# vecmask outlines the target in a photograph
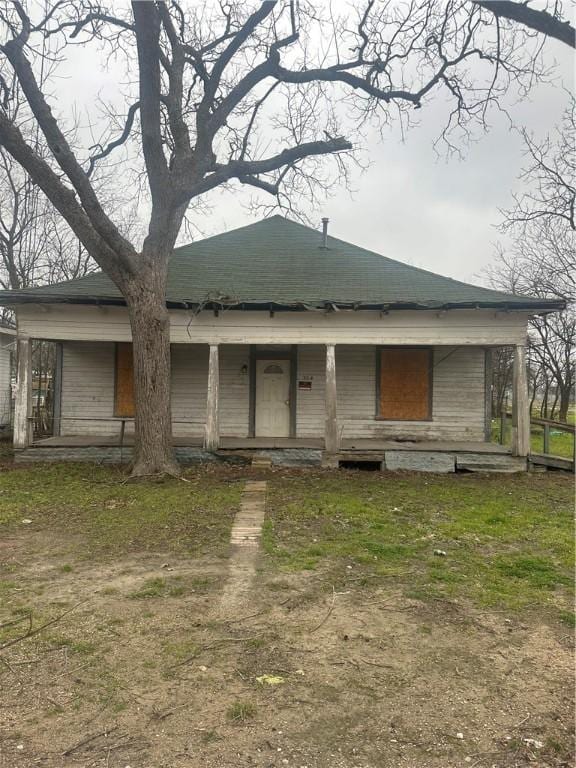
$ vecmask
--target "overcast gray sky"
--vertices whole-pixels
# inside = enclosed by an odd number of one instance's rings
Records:
[[[523,165],[521,135],[511,127],[508,117],[494,109],[489,113],[490,131],[476,134],[474,143],[463,149],[465,157],[448,159],[434,151],[434,143],[446,120],[447,106],[435,99],[419,113],[420,125],[410,130],[402,143],[398,126],[393,126],[382,138],[375,131],[367,137],[366,149],[371,161],[369,170],[352,172],[353,195],[344,187],[336,189],[333,196],[315,209],[307,208],[309,217],[320,226],[321,216],[329,216],[331,234],[401,261],[464,280],[479,282],[478,274],[494,257],[494,245],[501,235],[495,228],[501,218],[498,209],[512,205],[512,191],[521,192],[523,184],[517,180]],[[565,45],[548,40],[545,48],[547,61],[557,63],[556,83],[541,85],[533,89],[530,99],[515,103],[512,94],[506,104],[518,127],[525,127],[541,139],[559,123],[568,99],[563,88],[573,90],[573,55]],[[247,211],[246,206],[254,190],[236,185],[232,193],[215,192],[210,198],[211,212],[198,218],[198,224],[204,235],[211,235],[255,221],[260,217]],[[84,101],[116,86],[117,73],[109,61],[107,71],[91,66],[80,49],[76,58],[78,65],[69,75],[66,86],[69,100],[76,94]]]

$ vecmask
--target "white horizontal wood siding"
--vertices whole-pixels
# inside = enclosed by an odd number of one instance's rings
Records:
[[[372,346],[338,347],[336,361],[339,427],[343,438],[352,438],[356,437],[385,439],[392,438],[423,440],[484,440],[484,376],[485,354],[482,348],[456,348],[438,347],[434,349],[432,385],[432,421],[384,421],[376,419],[376,349]]]
[[[97,343],[69,342],[63,344],[62,359],[61,419],[60,431],[61,435],[115,435],[120,433],[121,420],[113,418],[114,400],[114,344],[105,342]]]
[[[173,434],[179,436],[203,437],[206,412],[208,365],[208,345],[203,345],[173,346],[171,351],[172,367],[171,393],[172,403]]]
[[[222,345],[220,351],[219,427],[221,436],[248,437],[249,433],[249,398],[250,394],[249,379],[249,373],[250,351],[248,346],[234,345]]]
[[[298,351],[298,365],[297,380],[307,381],[311,383],[311,390],[299,390],[297,385],[296,390],[297,406],[296,431],[297,437],[324,437],[325,409],[325,361],[326,357],[325,346],[299,346]]]
[[[237,344],[346,344],[495,345],[525,344],[528,312],[497,312],[492,310],[412,311],[392,311],[387,315],[372,311],[308,312],[278,312],[272,317],[266,312],[227,311],[216,316],[211,312],[203,312],[196,316],[183,310],[170,310],[171,340],[174,344],[208,343]],[[123,307],[100,308],[91,306],[47,305],[24,305],[17,308],[18,329],[21,334],[36,338],[59,340],[129,341],[131,336],[127,313]]]
[[[370,345],[336,347],[336,368],[339,429],[343,438],[359,438],[433,440],[484,440],[484,373],[485,357],[483,348],[463,347],[438,347],[434,349],[433,390],[433,409],[431,422],[381,421],[376,419],[376,348]],[[325,352],[322,346],[301,346],[298,355],[299,364],[298,378],[312,377],[312,389],[308,391],[297,390],[297,437],[318,437],[323,435],[324,421]]]
[[[433,417],[431,422],[392,422],[376,420],[376,348],[371,345],[351,345],[336,347],[336,366],[339,427],[344,438],[394,438],[430,440],[484,440],[484,349],[470,347],[438,347],[434,349],[433,390]],[[114,418],[114,344],[109,342],[64,342],[63,347],[62,380],[61,434],[119,435],[121,419]],[[174,435],[202,437],[206,411],[208,365],[208,345],[175,345],[172,349],[172,406]],[[223,436],[247,437],[249,433],[249,346],[223,345],[220,350],[220,431]],[[296,388],[296,432],[298,437],[324,437],[325,348],[320,345],[303,345],[298,348],[297,381],[311,381],[311,390]],[[127,432],[132,430],[132,420],[127,420]]]
[[[0,333],[0,427],[4,427],[10,424],[11,410],[11,354],[15,347],[16,336]]]
[[[110,342],[64,342],[63,347],[61,415],[61,434],[119,435],[122,419],[114,417],[114,368],[115,344]],[[181,436],[203,437],[206,411],[208,364],[208,345],[174,345],[172,349],[172,373],[171,392],[174,435]],[[222,347],[220,358],[220,426],[222,435],[244,437],[248,435],[249,410],[249,347]],[[133,419],[126,419],[126,433],[133,432]]]

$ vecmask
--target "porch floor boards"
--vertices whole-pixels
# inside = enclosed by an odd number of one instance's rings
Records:
[[[473,441],[400,441],[363,438],[347,438],[342,441],[340,453],[347,452],[419,451],[428,452],[510,454],[510,448],[496,443]],[[243,438],[222,436],[220,440],[220,450],[300,449],[324,449],[324,439],[312,438]],[[120,437],[116,435],[101,436],[72,435],[43,438],[34,441],[32,448],[113,447],[120,447]],[[173,437],[174,447],[202,447],[203,441],[198,437]],[[132,446],[134,441],[133,435],[124,435],[123,446]]]

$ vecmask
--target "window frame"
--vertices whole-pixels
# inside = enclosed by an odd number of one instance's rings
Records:
[[[434,347],[427,345],[376,345],[376,372],[375,421],[382,421],[391,423],[395,422],[416,423],[428,423],[433,421],[433,388],[434,378],[433,374],[434,364]],[[391,418],[380,415],[381,386],[382,352],[391,349],[414,350],[426,350],[428,353],[428,417],[419,419]]]

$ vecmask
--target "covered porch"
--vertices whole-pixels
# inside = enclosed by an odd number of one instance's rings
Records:
[[[511,449],[490,442],[490,348],[483,345],[404,345],[173,344],[172,351],[172,400],[174,445],[180,460],[243,459],[267,456],[276,463],[296,463],[332,466],[366,463],[379,464],[381,468],[451,471],[461,468],[525,469],[529,442],[524,348],[517,345],[514,387],[514,441]],[[19,339],[19,382],[16,412],[15,446],[20,449],[19,460],[86,459],[108,461],[130,461],[133,442],[133,420],[125,342],[66,341],[58,344],[53,436],[34,440],[26,391],[28,340]]]

